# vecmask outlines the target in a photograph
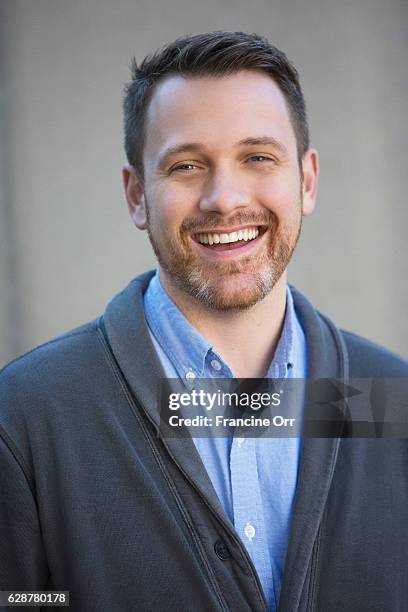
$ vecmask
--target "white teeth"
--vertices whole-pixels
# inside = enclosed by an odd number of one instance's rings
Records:
[[[258,228],[254,227],[252,228],[248,228],[234,232],[229,233],[231,234],[223,233],[218,234],[216,233],[198,234],[198,241],[203,244],[224,244],[236,242],[242,240],[247,241],[256,238],[259,234]]]

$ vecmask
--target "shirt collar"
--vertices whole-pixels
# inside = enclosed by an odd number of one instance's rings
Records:
[[[295,327],[297,320],[294,308],[294,304],[291,292],[287,285],[286,292],[286,302],[285,315],[281,333],[275,352],[274,356],[268,370],[266,378],[285,378],[290,375],[294,365],[296,352],[296,348],[295,339],[296,341]]]
[[[156,271],[144,296],[144,309],[147,322],[154,336],[180,377],[184,379],[190,370],[196,376],[205,377],[206,359],[210,352],[219,360],[225,371],[231,371],[228,366],[213,350],[212,346],[188,321],[162,287],[159,276],[159,270]],[[300,326],[295,313],[293,299],[289,287],[287,287],[285,316],[282,330],[275,353],[267,373],[266,378],[286,378],[293,370],[296,353],[296,327]]]
[[[196,376],[204,377],[205,360],[207,353],[212,349],[212,345],[191,325],[162,287],[159,276],[159,270],[157,270],[150,283],[144,297],[144,305],[146,320],[153,334],[180,377],[185,378],[187,373],[192,370]]]

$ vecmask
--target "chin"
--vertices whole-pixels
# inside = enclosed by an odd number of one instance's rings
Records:
[[[230,312],[247,310],[257,304],[268,295],[275,285],[279,277],[269,271],[267,274],[237,274],[214,279],[208,278],[206,280],[197,275],[190,274],[183,288],[187,292],[198,301],[207,308],[218,311],[230,311]]]

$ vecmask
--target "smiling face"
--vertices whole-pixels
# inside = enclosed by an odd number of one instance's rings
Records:
[[[252,71],[243,71],[230,76],[185,78],[180,76],[169,76],[155,88],[147,113],[143,185],[131,167],[124,168],[125,189],[132,218],[137,227],[147,230],[160,265],[161,273],[168,293],[181,292],[193,297],[206,307],[219,310],[241,310],[251,307],[266,296],[285,272],[299,236],[302,215],[312,211],[316,194],[317,170],[317,153],[310,149],[303,158],[303,182],[299,166],[296,140],[284,96],[273,80],[263,73]]]

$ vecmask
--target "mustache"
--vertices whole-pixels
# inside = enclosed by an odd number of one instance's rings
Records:
[[[225,228],[243,225],[262,225],[271,226],[276,225],[277,220],[275,214],[271,211],[263,211],[252,212],[246,211],[238,211],[233,216],[220,219],[220,214],[215,214],[207,213],[205,218],[197,218],[185,219],[180,226],[180,234],[191,233],[198,233],[203,229],[214,229],[221,230]]]

